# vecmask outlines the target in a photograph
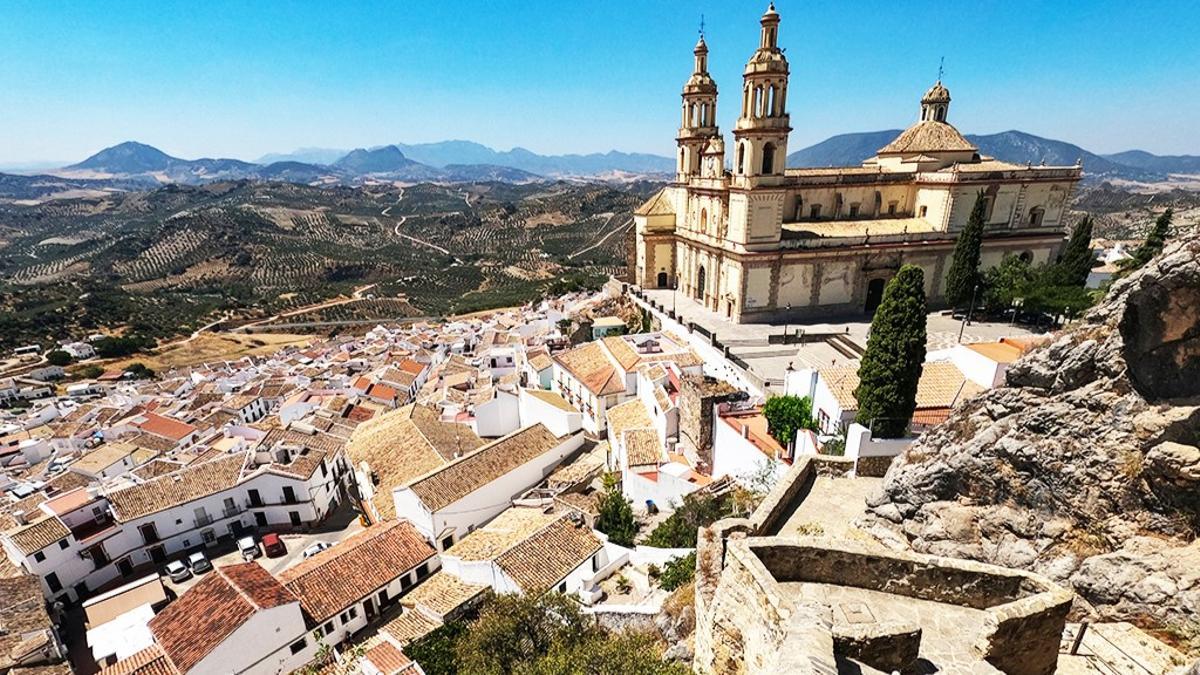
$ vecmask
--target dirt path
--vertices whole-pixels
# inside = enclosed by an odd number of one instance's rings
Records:
[[[629,218],[626,222],[615,228],[606,234],[596,242],[577,251],[568,255],[567,259],[573,259],[578,256],[600,246],[614,234],[625,231],[633,223],[633,219]]]

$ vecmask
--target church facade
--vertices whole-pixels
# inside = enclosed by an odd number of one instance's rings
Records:
[[[964,226],[978,196],[982,194],[987,213],[981,267],[995,266],[1007,255],[1022,256],[1037,265],[1054,259],[1063,243],[1069,199],[1082,174],[1080,165],[1059,167],[1016,165],[984,156],[947,121],[951,96],[940,80],[921,97],[919,120],[858,167],[785,169],[790,121],[787,105],[789,66],[777,39],[781,19],[772,5],[761,18],[760,43],[744,69],[728,169],[724,139],[716,124],[717,87],[707,70],[708,49],[702,35],[694,50],[694,71],[684,86],[675,180],[635,211],[634,282],[645,288],[675,288],[732,321],[751,321],[785,313],[811,315],[869,312],[880,302],[884,286],[904,263],[922,267],[931,305],[943,304],[944,286],[957,234]]]

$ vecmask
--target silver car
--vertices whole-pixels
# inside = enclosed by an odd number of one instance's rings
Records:
[[[165,571],[171,580],[178,583],[186,580],[192,576],[192,570],[181,561],[176,560],[169,563],[165,566]]]
[[[203,552],[195,552],[190,555],[187,560],[189,567],[194,574],[200,574],[212,570],[212,565]]]
[[[238,540],[237,545],[242,556],[245,561],[252,561],[263,554],[257,542],[253,536],[247,536]]]

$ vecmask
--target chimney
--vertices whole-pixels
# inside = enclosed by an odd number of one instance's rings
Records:
[[[745,424],[741,424],[741,437],[748,439],[749,435],[749,427]]]
[[[28,524],[28,519],[24,510],[18,510],[11,513],[12,517],[18,524],[23,526]]]

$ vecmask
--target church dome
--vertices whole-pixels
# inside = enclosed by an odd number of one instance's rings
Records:
[[[881,155],[896,154],[927,154],[932,153],[977,151],[977,147],[970,142],[948,123],[934,120],[922,120],[902,132],[896,139],[877,152]]]
[[[951,98],[948,90],[939,79],[924,95],[921,100],[922,105],[923,104],[949,103]]]

